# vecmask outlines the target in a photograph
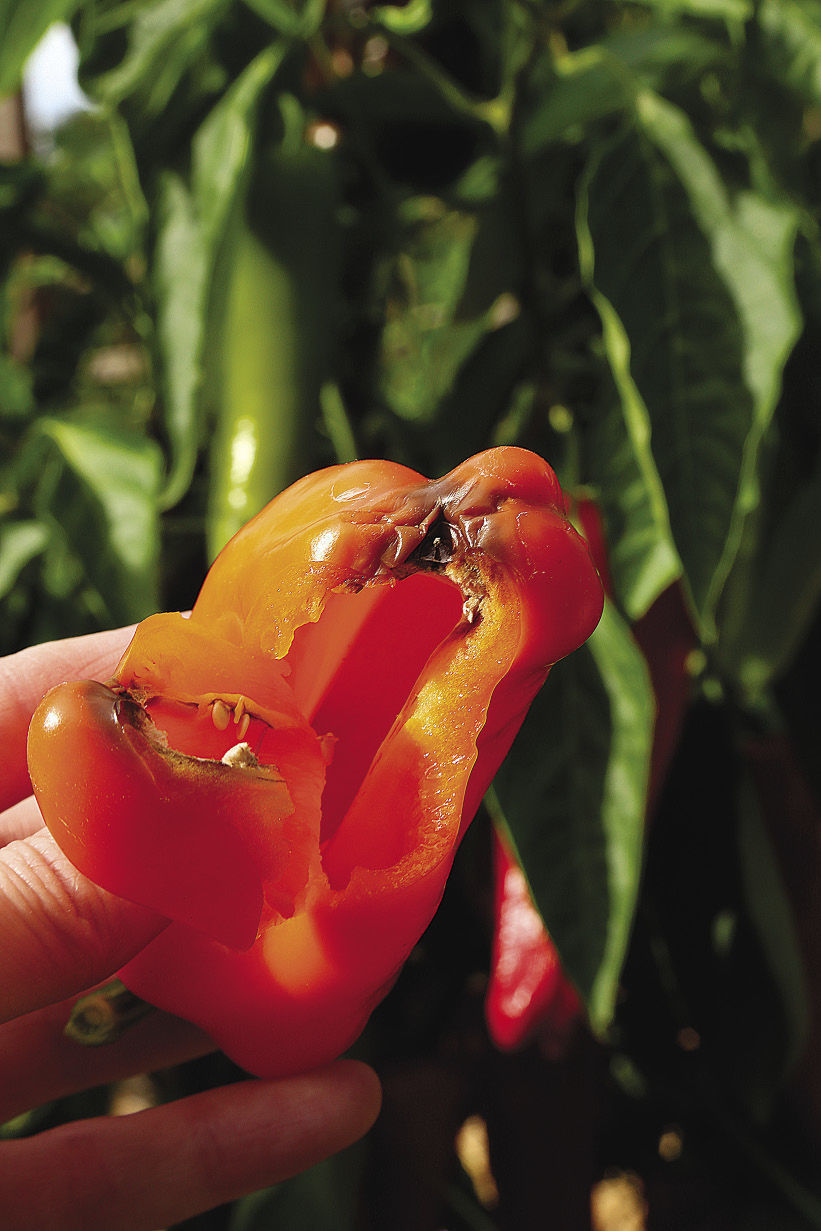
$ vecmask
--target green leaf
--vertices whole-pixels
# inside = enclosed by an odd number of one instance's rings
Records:
[[[178,502],[189,486],[200,442],[199,396],[203,373],[203,353],[206,337],[206,308],[221,239],[248,166],[259,98],[283,61],[283,45],[271,44],[257,56],[209,114],[193,138],[191,187],[176,173],[168,170],[160,179],[156,203],[157,239],[154,260],[155,291],[157,300],[157,334],[163,362],[166,425],[172,448],[172,464],[163,499],[167,508]]]
[[[320,406],[323,424],[334,450],[337,462],[348,462],[356,460],[359,456],[354,431],[339,386],[333,382],[327,380],[320,389]]]
[[[755,0],[638,0],[639,3],[665,17],[676,16],[686,16],[700,18],[711,18],[728,21],[743,22],[752,17],[755,6]]]
[[[536,155],[555,142],[580,138],[590,126],[609,116],[622,112],[632,101],[633,85],[619,70],[619,62],[600,47],[594,45],[560,57],[542,68],[531,94],[520,123],[519,136],[523,152],[527,156]]]
[[[201,228],[190,193],[181,177],[168,170],[159,182],[155,207],[157,235],[153,264],[154,289],[156,298],[156,332],[162,363],[163,402],[165,425],[171,446],[172,462],[163,497],[165,507],[172,507],[187,490],[194,470],[199,443],[197,400],[201,378],[201,354],[203,342],[203,316],[207,293],[209,262]]]
[[[95,78],[93,85],[95,94],[105,101],[116,103],[139,93],[139,104],[143,117],[162,116],[184,73],[207,45],[213,28],[228,6],[229,0],[150,0],[133,7],[126,4],[119,5],[123,32],[128,38],[127,49],[121,61],[115,67]],[[119,16],[116,12],[108,16],[107,27]],[[94,34],[93,9],[90,14]]]
[[[650,453],[646,411],[625,367],[619,372],[619,392],[615,386],[608,401],[596,410],[585,430],[585,472],[594,488],[597,502],[605,520],[609,570],[620,605],[631,621],[640,620],[663,590],[681,574],[681,564],[671,537],[665,500]],[[609,304],[599,304],[606,335],[619,329],[619,321],[610,318]],[[608,337],[608,348],[612,359],[617,354],[619,337]]]
[[[685,73],[694,80],[725,53],[719,44],[683,27],[664,24],[633,30],[620,30],[600,43],[555,56],[545,56],[537,66],[528,89],[517,132],[525,156],[536,155],[557,141],[578,141],[603,120],[631,111],[637,90],[644,86],[660,89],[671,72]]]
[[[393,411],[406,419],[431,419],[441,398],[450,390],[458,370],[485,329],[480,319],[457,320],[455,315],[467,281],[471,252],[478,225],[473,215],[445,210],[440,201],[417,202],[418,218],[412,219],[405,244],[394,261],[380,355],[380,392]]]
[[[44,550],[48,539],[48,530],[42,523],[32,520],[25,521],[12,521],[0,526],[0,598],[5,598],[13,588],[26,565]]]
[[[49,27],[56,22],[69,20],[80,6],[81,0],[5,0],[0,7],[0,95],[11,92],[19,87],[22,73],[27,59]]]
[[[601,319],[605,349],[613,380],[615,397],[592,417],[585,441],[590,478],[598,486],[599,500],[608,526],[609,560],[613,580],[621,605],[632,621],[642,617],[665,587],[681,574],[681,563],[673,540],[666,498],[651,447],[651,424],[649,412],[631,371],[631,348],[625,329],[611,302],[597,289],[594,243],[589,224],[591,173],[580,182],[576,219],[576,227],[581,275]],[[598,164],[594,161],[588,171],[595,175]]]
[[[518,256],[511,248],[504,211],[463,212],[448,208],[436,198],[417,198],[406,204],[404,233],[398,253],[392,261],[379,360],[380,391],[388,406],[402,418],[430,423],[455,384],[461,370],[486,335],[513,321],[520,311],[517,299],[507,290],[517,276]]]
[[[285,0],[246,0],[248,7],[280,33],[289,37],[309,39],[319,29],[326,7],[326,0],[302,0],[298,3],[289,3]]]
[[[378,4],[372,7],[369,12],[370,19],[375,22],[394,32],[407,35],[419,33],[429,25],[433,15],[432,0],[409,0],[405,5]]]
[[[7,354],[0,353],[0,418],[17,419],[27,417],[34,408],[34,403],[31,370],[16,362]]]
[[[799,486],[753,565],[736,644],[731,646],[731,659],[726,665],[748,699],[754,704],[788,666],[810,628],[821,599],[821,539],[815,530],[821,523],[821,467],[817,467],[810,479]]]
[[[601,42],[540,60],[530,82],[519,122],[518,135],[523,153],[529,156],[537,155],[554,143],[581,139],[602,120],[632,111],[637,90],[646,85],[658,90],[673,71],[697,78],[724,52],[719,44],[681,26],[660,25],[616,32]]]
[[[588,645],[557,666],[533,705],[513,748],[494,781],[494,792],[538,905],[568,973],[585,998],[594,1030],[603,1033],[611,1021],[633,919],[641,872],[646,795],[654,719],[654,704],[645,662],[618,614],[610,604]]]
[[[763,0],[755,6],[755,19],[763,36],[756,45],[768,65],[782,83],[808,101],[821,103],[821,4],[816,0]]]
[[[280,41],[271,44],[256,56],[202,123],[192,141],[192,168],[191,187],[208,253],[213,253],[222,236],[233,203],[236,198],[242,178],[248,166],[255,126],[256,110],[261,94],[270,83],[280,67],[287,51],[287,44]]]
[[[91,424],[44,418],[38,426],[61,462],[62,480],[48,484],[54,498],[49,510],[53,525],[59,527],[73,555],[82,563],[86,578],[93,584],[105,602],[111,618],[123,622],[141,619],[158,608],[159,519],[157,502],[162,458],[156,446],[139,434]]]
[[[759,446],[779,393],[782,367],[797,334],[798,320],[791,277],[791,255],[796,223],[794,211],[744,192],[732,198],[682,112],[647,92],[638,96],[635,123],[598,148],[583,187],[579,233],[582,265],[603,322],[605,344],[635,452],[656,505],[660,525],[662,490],[675,543],[705,636],[714,637],[714,607],[739,544],[742,524],[758,498],[757,465]],[[653,465],[662,487],[653,483]]]
[[[729,291],[739,323],[742,343],[740,376],[751,397],[751,421],[743,443],[738,486],[724,545],[707,597],[710,621],[739,546],[745,519],[756,509],[760,498],[758,465],[761,445],[780,395],[784,366],[799,335],[802,323],[794,285],[794,248],[799,218],[797,210],[790,204],[772,202],[750,191],[741,191],[732,196],[694,134],[692,126],[683,113],[654,95],[642,95],[639,113],[646,132],[668,158],[686,190],[697,222],[709,242],[714,267]]]

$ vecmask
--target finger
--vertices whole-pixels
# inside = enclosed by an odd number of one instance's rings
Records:
[[[44,822],[34,796],[30,795],[0,813],[0,848],[13,841],[29,837],[43,827]]]
[[[202,1030],[178,1018],[157,1010],[129,1029],[120,1039],[101,1047],[85,1047],[64,1036],[63,1031],[74,1002],[72,998],[0,1026],[0,1123],[43,1104],[84,1090],[118,1081],[136,1074],[168,1068],[213,1051],[215,1044]]]
[[[65,680],[85,678],[97,679],[103,682],[111,676],[134,631],[133,626],[110,631],[41,644],[0,659],[0,737],[3,749],[3,774],[0,783],[0,811],[30,794],[31,789],[26,766],[26,736],[31,716],[48,689]]]
[[[199,1094],[166,1106],[111,1119],[78,1121],[31,1139],[6,1143],[0,1156],[0,1200],[6,1231],[28,1231],[33,1227],[52,1227],[64,1231],[153,1231],[289,1177],[356,1141],[368,1130],[378,1113],[380,1096],[376,1074],[356,1061],[341,1061],[317,1072],[278,1081],[244,1082]]]
[[[145,908],[118,898],[85,879],[60,851],[45,828],[27,839],[11,843],[0,851],[0,1019],[4,1022],[106,980],[166,926],[168,921]]]

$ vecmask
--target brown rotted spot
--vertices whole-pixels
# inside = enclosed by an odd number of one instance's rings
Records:
[[[410,554],[407,559],[407,565],[426,571],[443,571],[452,561],[456,552],[456,545],[453,527],[443,516],[439,516],[428,528],[422,541]]]

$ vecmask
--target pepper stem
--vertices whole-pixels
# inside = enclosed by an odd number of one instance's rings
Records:
[[[73,1007],[64,1030],[65,1036],[85,1046],[98,1046],[113,1042],[132,1026],[153,1011],[154,1007],[129,991],[121,981],[115,978],[111,982],[80,998]]]

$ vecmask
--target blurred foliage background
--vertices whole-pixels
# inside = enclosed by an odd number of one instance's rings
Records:
[[[53,20],[70,20],[80,51],[80,80],[93,105],[48,136],[26,133],[0,164],[0,634],[2,651],[190,606],[209,560],[236,529],[294,477],[335,460],[384,455],[434,475],[490,444],[520,443],[555,466],[608,585],[607,612],[590,644],[555,669],[462,852],[440,913],[359,1047],[385,1078],[386,1112],[366,1144],[286,1185],[195,1221],[202,1229],[584,1229],[614,1227],[607,1195],[632,1203],[635,1227],[694,1230],[821,1227],[821,812],[818,597],[821,581],[821,8],[817,0],[408,0],[405,4],[307,0],[8,0],[0,8],[0,89],[13,104],[28,54]],[[481,1015],[493,928],[489,844],[492,822],[509,832],[587,1019],[564,1046],[496,1053]],[[166,1093],[226,1078],[218,1059],[161,1079]]]

